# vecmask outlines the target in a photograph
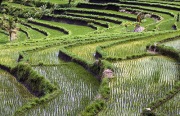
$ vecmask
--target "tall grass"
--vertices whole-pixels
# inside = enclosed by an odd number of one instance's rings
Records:
[[[105,48],[104,51],[106,51],[106,54],[111,57],[115,57],[126,58],[128,56],[136,55],[145,54],[146,52],[146,45],[156,43],[154,42],[159,41],[169,37],[170,38],[174,36],[175,35],[177,34],[172,33],[172,35],[170,34],[166,36],[164,35],[151,36],[146,38],[142,38],[141,40],[136,40],[128,42],[124,42],[116,45]]]
[[[72,35],[83,35],[93,31],[95,31],[91,28],[86,26],[82,26],[73,24],[68,24],[59,22],[47,21],[43,20],[39,20],[37,21],[48,23],[46,24],[50,23],[49,24],[57,26],[55,25],[57,25],[65,28],[70,31]]]

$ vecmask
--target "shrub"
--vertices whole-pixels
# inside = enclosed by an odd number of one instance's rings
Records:
[[[25,85],[26,85],[26,86],[30,91],[30,92],[39,97],[43,96],[56,90],[58,89],[42,76],[38,74],[27,64],[19,63],[17,66],[11,69],[11,74],[13,74],[16,78],[19,81]]]

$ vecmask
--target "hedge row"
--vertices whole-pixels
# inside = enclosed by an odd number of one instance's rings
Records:
[[[47,44],[46,45],[52,44],[50,45],[55,45],[66,44],[78,41],[88,41],[86,40],[90,41],[97,40],[98,42],[98,39],[103,39],[104,41],[107,40],[112,40],[128,37],[132,36],[130,37],[141,35],[146,33],[123,33],[125,34],[119,33],[112,33],[106,34],[108,33],[101,33],[103,34],[98,34],[98,36],[96,36],[91,34],[85,35],[81,35],[66,37],[65,36],[60,38],[55,38],[47,39],[49,38],[42,40],[43,39],[35,40],[30,40],[25,43],[15,44],[17,43],[14,43],[10,44],[16,46],[21,44],[24,45],[33,45],[35,44],[36,45],[38,41],[39,43],[39,44],[43,45]],[[152,32],[146,32],[149,33],[154,33]]]
[[[110,27],[109,26],[107,23],[103,23],[99,21],[92,19],[84,18],[80,17],[76,17],[64,15],[45,15],[40,19],[46,20],[60,22],[65,22],[69,24],[86,25],[85,26],[89,25],[88,24],[88,23],[92,23],[102,26],[106,28]]]
[[[43,96],[47,94],[49,94],[56,90],[58,89],[47,80],[42,76],[40,75],[35,71],[28,65],[27,64],[19,63],[17,66],[11,69],[11,74],[15,76],[18,81],[22,83],[28,88],[31,93],[39,97]]]
[[[24,33],[27,37],[29,40],[31,38],[29,33],[25,30],[21,28],[20,27],[20,31]]]
[[[103,59],[112,60],[117,60],[115,59],[120,60],[125,60],[126,58],[129,59],[141,57],[147,55],[151,55],[147,53],[143,54],[139,54],[130,56],[127,56],[125,59],[120,57],[112,57],[107,55],[105,51],[102,50],[105,49],[105,48],[113,46],[119,44],[132,41],[137,40],[135,41],[145,39],[148,37],[156,36],[165,34],[169,33],[173,33],[173,31],[165,31],[163,32],[158,32],[151,34],[150,32],[148,36],[148,34],[143,36],[143,35],[139,37],[136,37],[132,38],[134,37],[130,38],[132,37],[126,39],[113,42],[100,46],[99,45],[96,49],[96,52],[97,56]],[[173,38],[180,37],[178,36],[173,36],[175,37],[171,37]],[[178,32],[179,31],[175,32],[178,33]],[[170,38],[165,38],[168,39]]]
[[[33,107],[37,107],[38,105],[45,104],[50,101],[54,99],[56,96],[57,98],[57,94],[58,95],[62,92],[60,90],[56,90],[51,93],[50,94],[46,94],[46,95],[39,98],[35,98],[25,104],[21,107],[17,109],[14,115],[17,116],[23,116],[26,111],[27,113],[27,110],[29,110],[33,108]]]
[[[0,68],[8,72],[10,72],[12,67],[11,66],[3,65],[5,64],[0,64]]]
[[[154,9],[150,8],[141,6],[136,6],[132,5],[134,6],[130,5],[124,5],[118,4],[118,6],[123,7],[128,7],[132,9],[138,9],[146,11],[156,12],[159,13],[166,14],[172,17],[175,17],[175,14],[173,12],[164,10],[161,10],[153,8]]]
[[[154,46],[156,45],[151,45],[151,48],[154,48],[156,51],[157,52],[165,56],[169,56],[170,57],[177,60],[178,61],[180,61],[180,52],[171,47],[166,46],[162,45]],[[148,49],[150,46],[147,46]]]
[[[68,9],[61,9],[63,8],[54,10],[54,13],[57,14],[61,14],[65,12],[77,13],[88,14],[98,15],[111,17],[116,18],[124,19],[132,21],[136,21],[136,16],[129,16],[128,14],[124,15],[125,14],[121,15],[123,14],[118,14],[107,12],[101,11],[90,9],[91,10],[87,9],[70,9],[66,8]]]
[[[142,1],[140,2],[153,3],[158,3],[162,4],[171,5],[180,6],[180,4],[173,3],[175,2],[175,0],[171,0],[171,1],[172,1],[174,2],[169,2],[170,0],[168,1],[169,0],[161,1],[153,1],[147,0],[149,1]]]
[[[172,12],[164,11],[156,9],[149,8],[141,6],[128,5],[124,4],[112,3],[103,4],[87,3],[79,3],[77,6],[77,7],[84,8],[98,9],[102,9],[113,10],[118,11],[122,9],[127,9],[133,11],[137,11],[137,9],[140,9],[141,12],[149,13],[144,11],[149,11],[154,12],[161,13],[169,15],[173,17],[175,16]],[[157,14],[156,16],[158,16]]]
[[[43,21],[43,23],[39,21],[35,20],[28,20],[28,23],[30,23],[41,26],[49,28],[55,30],[63,32],[65,34],[70,34],[70,32],[66,29],[62,27],[51,25],[47,23],[44,23]]]
[[[37,6],[35,7],[40,7],[44,5],[48,6],[47,7],[47,8],[51,8],[56,7],[63,8],[76,6],[76,4],[70,4],[70,6],[67,2],[67,4],[55,4],[48,1],[49,2],[45,2],[37,0],[31,0],[33,1],[29,0],[31,1],[17,0],[13,0],[13,2],[20,4],[22,4],[26,6],[31,6],[32,7]]]
[[[98,30],[98,27],[93,23],[87,23],[89,24],[87,25],[93,29]]]
[[[124,2],[126,1],[121,1],[117,3],[122,4],[128,4],[132,5],[130,4],[137,5],[146,6],[150,7],[154,7],[163,8],[171,10],[175,10],[179,11],[180,9],[180,7],[177,6],[167,5],[162,4],[158,3],[154,3],[142,2],[128,1]]]
[[[105,21],[111,22],[117,24],[121,24],[122,22],[122,21],[117,19],[103,16],[93,15],[77,14],[78,13],[66,13],[66,15],[75,16],[76,17],[80,17],[87,18],[100,20]]]
[[[38,28],[35,27],[26,23],[22,23],[22,25],[26,26],[41,33],[46,36],[49,36],[50,34],[50,33],[45,31],[45,30]]]

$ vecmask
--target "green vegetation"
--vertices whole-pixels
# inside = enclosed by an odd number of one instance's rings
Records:
[[[23,85],[16,81],[16,79],[7,72],[0,70],[0,88],[1,96],[0,101],[1,99],[1,104],[3,104],[0,108],[1,115],[7,116],[14,115],[15,112],[18,108],[19,107],[23,105],[27,102],[31,100],[33,98],[35,98],[36,97],[32,95]]]
[[[25,114],[29,116],[34,115],[38,115],[44,113],[49,114],[47,115],[52,115],[55,113],[58,115],[67,115],[65,114],[72,115],[76,115],[81,111],[83,110],[85,106],[89,104],[89,103],[94,97],[94,95],[96,95],[99,84],[97,80],[90,74],[81,67],[76,64],[72,63],[67,63],[69,64],[64,64],[57,66],[48,66],[38,67],[34,67],[34,69],[44,76],[59,88],[62,92],[59,96],[54,99],[44,106],[45,105],[42,105],[25,113]]]
[[[179,101],[180,89],[180,66],[180,24],[179,20],[180,6],[179,0],[104,0],[88,0],[90,1],[76,0],[5,0],[0,2],[0,87],[1,103],[0,114],[4,116],[39,116],[43,115],[66,116],[117,116],[122,115],[145,116],[149,115],[156,116],[173,116],[180,115]]]
[[[107,103],[107,108],[104,110],[99,114],[100,116],[113,115],[118,115],[116,114],[122,115],[126,114],[127,115],[137,115],[141,113],[142,109],[148,107],[148,104],[162,96],[166,95],[167,92],[172,89],[172,88],[174,84],[178,79],[179,71],[178,72],[178,67],[173,60],[160,56],[155,56],[157,57],[148,57],[142,58],[135,60],[130,60],[119,62],[119,61],[112,63],[115,67],[115,76],[116,78],[111,81],[110,84],[111,92],[110,96],[111,100]]]
[[[179,47],[180,43],[180,39],[178,39],[176,40],[170,41],[163,43],[163,45],[171,47],[177,50],[180,50],[180,45]]]

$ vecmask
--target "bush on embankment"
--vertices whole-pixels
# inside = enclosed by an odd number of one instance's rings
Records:
[[[74,54],[73,54],[64,48],[61,48],[59,52],[59,56],[58,54],[59,58],[61,58],[63,60],[67,61],[71,61],[76,63],[80,65],[86,69],[87,70],[94,74],[96,76],[100,79],[100,78],[102,75],[103,70],[109,68],[109,69],[113,69],[111,64],[108,62],[104,60],[99,60],[93,63],[86,60]]]
[[[51,93],[56,90],[57,90],[57,88],[42,76],[40,75],[35,71],[27,64],[25,64],[19,63],[16,67],[12,68],[10,72],[11,72],[11,74],[15,76],[18,81],[22,83],[28,88],[31,93],[39,97],[43,96],[49,93]]]
[[[180,61],[180,53],[176,50],[174,48],[162,45],[157,45],[159,46],[153,45],[149,45],[145,48],[149,49],[147,48],[152,49],[157,52],[165,56],[168,56],[172,58],[178,60],[176,61]]]

